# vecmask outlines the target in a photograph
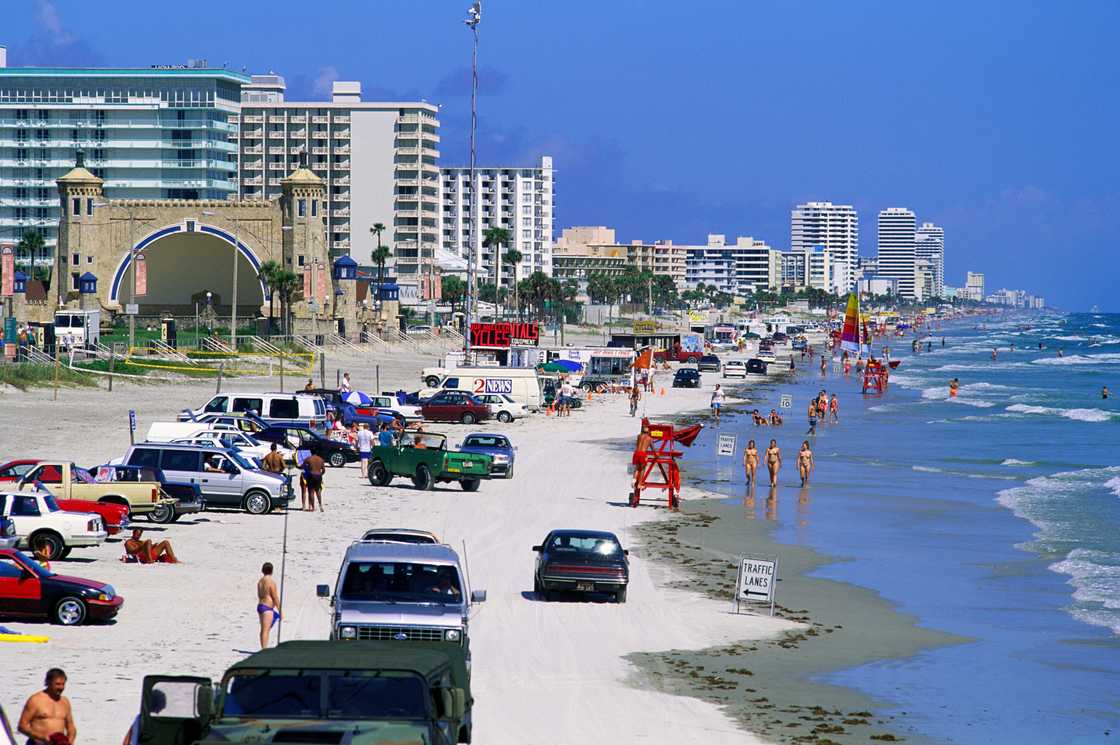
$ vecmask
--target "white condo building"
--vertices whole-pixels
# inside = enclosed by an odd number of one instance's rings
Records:
[[[965,298],[979,302],[985,299],[985,275],[981,273],[967,272],[966,277],[966,283],[963,292]]]
[[[720,291],[735,295],[746,295],[779,287],[780,264],[776,258],[777,252],[763,241],[741,236],[737,238],[734,244],[728,244],[724,234],[709,234],[705,245],[683,246],[686,252],[684,288],[693,289],[702,283],[706,286],[716,286]]]
[[[392,251],[388,264],[405,296],[427,299],[435,290],[435,260],[439,237],[439,134],[438,107],[424,102],[362,102],[360,82],[335,81],[331,102],[291,102],[284,99],[285,84],[282,76],[257,74],[242,90],[237,157],[240,196],[245,199],[278,197],[281,180],[296,167],[305,154],[309,168],[327,184],[327,231],[332,258],[350,253],[358,263],[369,264],[378,239],[369,230],[376,222],[386,226],[380,241]]]
[[[915,214],[907,208],[887,208],[878,214],[878,276],[894,278],[898,280],[898,293],[902,298],[911,299],[916,298],[915,283],[916,264],[915,259]]]
[[[851,205],[836,205],[830,202],[809,202],[796,206],[791,212],[791,227],[790,250],[794,252],[810,251],[819,246],[827,249],[833,262],[844,261],[848,269],[848,284],[839,291],[847,292],[854,282],[852,271],[857,266],[858,243],[858,213]]]
[[[493,227],[505,228],[510,234],[510,244],[501,246],[502,255],[511,248],[521,253],[522,259],[517,272],[519,282],[537,270],[552,276],[554,208],[554,175],[552,158],[544,155],[536,166],[475,167],[475,185],[470,185],[470,168],[465,166],[443,168],[440,183],[441,246],[444,251],[462,259],[469,259],[471,240],[476,241],[476,276],[480,282],[494,282],[496,271],[500,271],[502,286],[508,285],[512,279],[507,276],[509,265],[502,265],[494,247],[483,246],[486,230]],[[471,214],[478,220],[478,230],[471,235]],[[475,201],[474,194],[482,195]]]
[[[924,222],[916,229],[915,240],[915,257],[918,262],[925,261],[930,277],[931,295],[926,297],[942,297],[944,292],[944,228],[929,222]]]

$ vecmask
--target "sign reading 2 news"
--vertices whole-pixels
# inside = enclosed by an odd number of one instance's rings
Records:
[[[538,345],[539,341],[539,327],[537,322],[525,323],[499,322],[501,323],[472,323],[470,330],[472,347],[489,347],[510,348],[514,343]]]
[[[512,379],[504,378],[487,378],[476,380],[476,393],[512,394],[513,390]],[[483,385],[477,385],[480,381]]]

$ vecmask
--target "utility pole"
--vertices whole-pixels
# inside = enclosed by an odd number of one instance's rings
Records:
[[[131,281],[129,289],[129,304],[134,306],[136,299],[136,257],[134,223],[134,213],[130,208],[129,213],[130,264],[131,274]],[[129,348],[128,353],[131,354],[132,350],[135,346],[135,313],[128,312],[129,324]],[[126,307],[126,311],[132,310]]]
[[[472,323],[476,293],[475,261],[477,256],[479,197],[476,190],[476,141],[477,119],[477,96],[478,84],[477,61],[479,37],[477,28],[481,18],[481,0],[475,0],[468,12],[468,18],[464,21],[471,31],[473,36],[472,63],[471,122],[469,144],[469,181],[471,190],[468,271],[465,308],[465,350],[469,359],[471,348],[470,328]]]

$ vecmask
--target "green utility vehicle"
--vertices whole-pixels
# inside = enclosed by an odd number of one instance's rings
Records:
[[[458,481],[464,491],[472,492],[478,489],[481,479],[487,479],[490,475],[492,457],[484,454],[448,451],[446,435],[423,432],[414,433],[404,432],[396,437],[393,445],[377,445],[372,448],[367,475],[371,485],[386,486],[397,476],[409,476],[417,489],[425,490],[433,488],[436,483]]]
[[[291,745],[320,745],[324,743],[349,743],[353,745],[451,745],[470,742],[472,698],[462,649],[449,645],[387,641],[290,641],[252,655],[230,667],[216,688],[209,679],[183,676],[148,676],[144,678],[138,736],[133,739],[140,745],[196,745],[280,743]]]

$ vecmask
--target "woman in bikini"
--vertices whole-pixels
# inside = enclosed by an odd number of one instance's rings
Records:
[[[755,441],[750,439],[744,452],[744,465],[747,484],[750,486],[754,486],[758,460],[758,453],[756,448]]]
[[[782,460],[780,450],[776,444],[776,440],[772,439],[765,453],[766,461],[770,475],[770,484],[772,487],[777,485],[777,479]]]
[[[801,486],[805,486],[809,480],[814,464],[814,457],[807,440],[802,443],[798,456],[798,467],[801,479]]]

